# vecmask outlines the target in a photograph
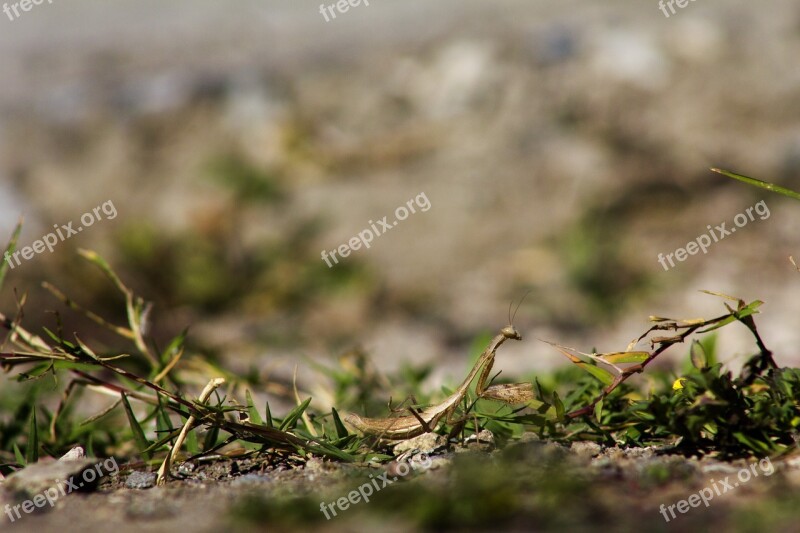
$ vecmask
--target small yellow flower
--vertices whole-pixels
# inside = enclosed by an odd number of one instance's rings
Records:
[[[674,390],[680,390],[684,388],[683,382],[687,379],[685,378],[679,378],[673,383],[672,388]]]

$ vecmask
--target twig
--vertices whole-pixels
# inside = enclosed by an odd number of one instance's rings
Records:
[[[178,436],[174,445],[171,449],[161,466],[158,472],[157,481],[158,486],[166,484],[166,477],[174,460],[186,437],[196,420],[195,416],[191,415],[187,420]],[[215,390],[225,382],[224,378],[214,378],[206,385],[199,398],[198,402],[203,405]]]

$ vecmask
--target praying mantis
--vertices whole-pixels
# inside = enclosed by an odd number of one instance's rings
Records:
[[[410,415],[385,418],[368,418],[352,413],[344,417],[346,422],[367,436],[373,436],[385,441],[406,440],[434,430],[442,419],[449,419],[457,407],[468,394],[469,386],[477,375],[476,393],[478,398],[485,397],[507,402],[517,401],[534,398],[530,384],[522,384],[500,385],[487,387],[487,382],[494,363],[497,349],[508,339],[523,340],[521,336],[513,325],[513,318],[510,314],[509,305],[509,325],[505,326],[491,341],[460,386],[449,396],[440,403],[418,410],[409,407]],[[517,306],[521,305],[524,296]]]

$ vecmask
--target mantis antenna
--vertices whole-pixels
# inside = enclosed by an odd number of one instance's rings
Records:
[[[512,317],[511,311],[511,307],[513,303],[513,299],[509,304],[508,314],[509,316],[509,325],[512,325],[515,318],[518,310],[521,305],[525,299],[533,290],[533,287],[525,293],[518,303],[516,307]]]

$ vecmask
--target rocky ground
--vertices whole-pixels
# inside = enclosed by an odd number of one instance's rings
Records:
[[[399,460],[385,466],[343,465],[313,459],[300,466],[297,462],[211,457],[207,461],[183,463],[174,473],[178,479],[163,487],[155,487],[155,474],[142,472],[135,464],[121,466],[118,472],[102,478],[96,491],[57,497],[52,510],[46,501],[29,515],[21,511],[13,525],[21,530],[52,531],[72,530],[64,524],[80,524],[81,531],[126,531],[187,529],[192,531],[253,530],[303,530],[309,527],[325,531],[403,531],[445,528],[488,530],[585,531],[640,531],[702,530],[712,527],[728,527],[735,531],[792,531],[794,491],[800,481],[800,468],[795,460],[721,462],[710,459],[691,459],[669,454],[669,449],[645,448],[634,449],[608,448],[592,443],[574,443],[571,448],[541,441],[531,433],[505,450],[494,450],[490,433],[482,435],[484,441],[447,446],[443,439],[418,439]],[[13,498],[7,491],[3,503],[17,504],[44,491],[42,477],[17,475],[5,483],[17,490]],[[86,466],[82,462],[72,470],[77,480]],[[66,474],[63,469],[51,473],[55,479]]]

